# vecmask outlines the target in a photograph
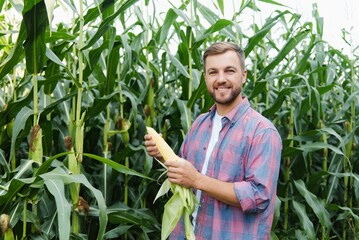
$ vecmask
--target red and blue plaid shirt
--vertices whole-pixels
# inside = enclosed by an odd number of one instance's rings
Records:
[[[269,239],[273,219],[276,196],[276,189],[279,171],[282,145],[280,136],[271,122],[250,107],[249,100],[245,96],[239,105],[222,119],[222,129],[209,161],[208,169],[206,175],[227,182],[233,182],[235,192],[241,207],[234,207],[217,200],[203,192],[200,200],[195,231],[196,239],[212,240],[227,240],[239,239],[244,240]],[[200,115],[194,122],[183,143],[180,150],[180,156],[192,162],[196,168],[200,171],[204,162],[207,148],[212,130],[212,119],[216,109],[214,105],[208,113]],[[183,220],[181,220],[172,233],[169,239],[185,239]]]

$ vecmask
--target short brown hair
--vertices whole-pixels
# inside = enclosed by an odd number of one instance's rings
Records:
[[[245,55],[243,50],[236,44],[229,42],[218,42],[213,44],[205,50],[203,56],[204,70],[206,66],[206,60],[208,56],[219,55],[217,54],[222,54],[228,51],[232,51],[236,52],[239,58],[242,70],[245,70]]]

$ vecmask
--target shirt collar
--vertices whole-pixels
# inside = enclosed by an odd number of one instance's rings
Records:
[[[231,123],[233,125],[237,120],[241,118],[242,115],[249,109],[250,105],[249,101],[247,97],[242,97],[242,100],[237,106],[224,116],[224,118],[228,119]],[[214,116],[216,111],[216,105],[214,105],[209,109],[211,120]]]

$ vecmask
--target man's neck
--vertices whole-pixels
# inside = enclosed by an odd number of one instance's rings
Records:
[[[216,105],[216,109],[218,113],[220,116],[224,116],[228,114],[230,112],[237,106],[241,103],[242,99],[241,93],[237,98],[236,100],[229,104],[223,104],[215,103]]]

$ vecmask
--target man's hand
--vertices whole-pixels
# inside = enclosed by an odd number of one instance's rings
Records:
[[[168,170],[167,174],[168,178],[171,182],[182,186],[188,188],[197,188],[197,184],[200,180],[201,175],[193,165],[188,161],[183,159],[183,161],[179,161],[171,160],[167,161],[164,163]]]
[[[227,204],[238,207],[241,207],[235,194],[234,189],[234,182],[224,182],[219,180],[202,174],[188,161],[183,159],[183,161],[168,160],[164,163],[168,170],[167,175],[170,182],[180,185],[187,188],[191,188],[200,190],[217,199]]]
[[[156,145],[155,141],[153,141],[151,136],[148,134],[147,133],[144,137],[146,149],[147,153],[152,157],[154,157],[161,161],[162,162],[164,161],[163,158],[160,153]]]

